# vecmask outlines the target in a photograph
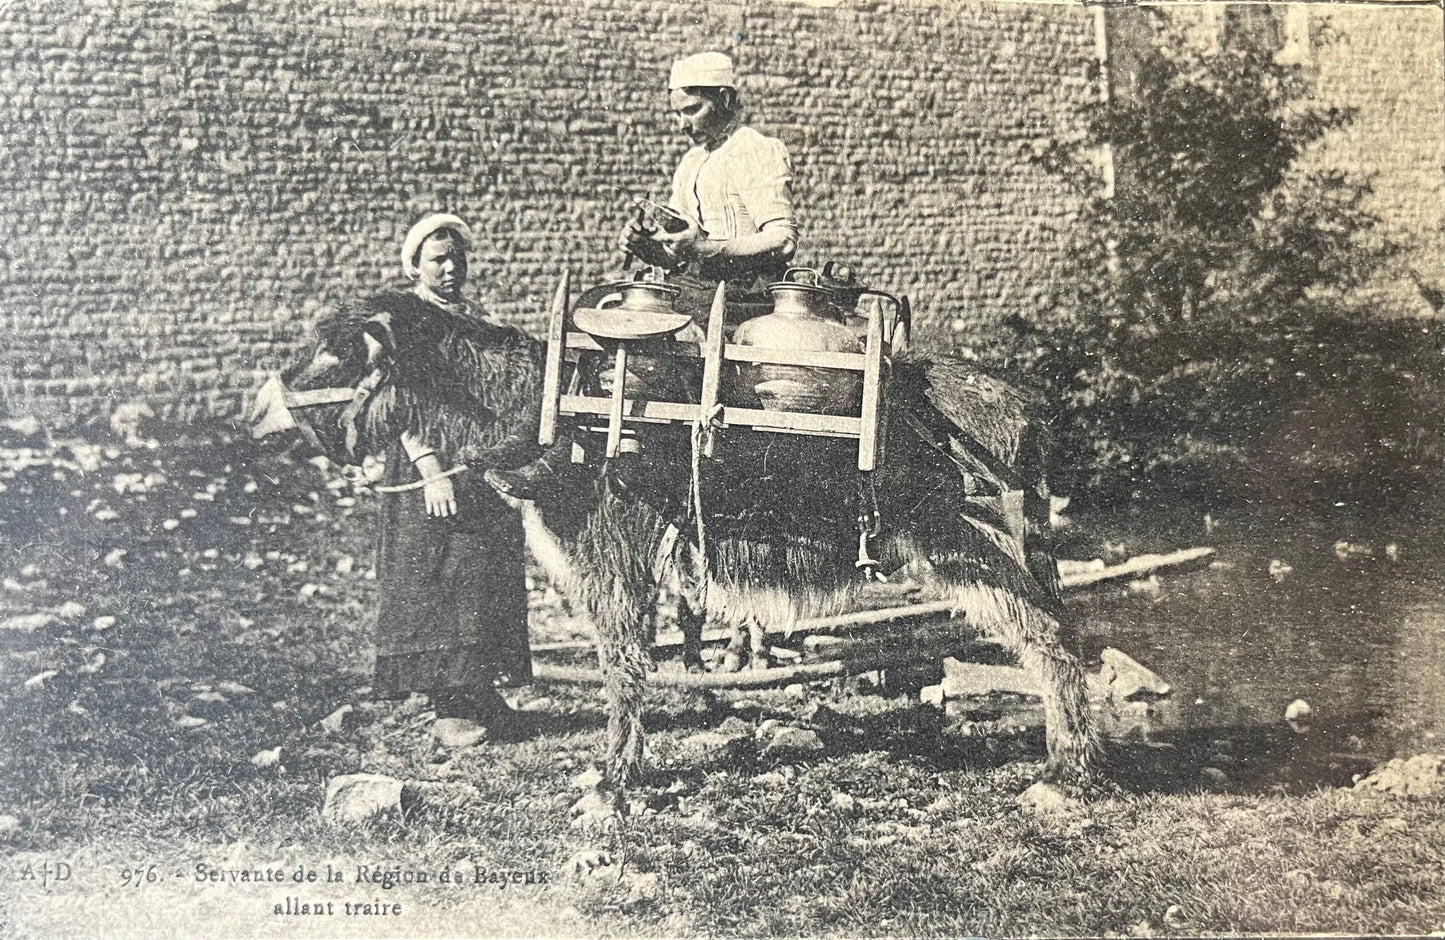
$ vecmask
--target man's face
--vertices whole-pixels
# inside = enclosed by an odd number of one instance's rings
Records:
[[[457,239],[449,237],[430,237],[423,244],[420,250],[417,266],[420,284],[445,300],[452,301],[460,300],[462,291],[467,279],[468,267],[465,250]]]
[[[719,143],[731,117],[712,100],[683,89],[670,91],[670,110],[679,127],[696,145]]]

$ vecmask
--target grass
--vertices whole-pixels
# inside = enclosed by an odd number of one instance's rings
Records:
[[[11,876],[0,880],[0,936],[249,936],[634,935],[773,936],[1423,933],[1445,929],[1445,818],[1438,800],[1411,802],[1341,787],[1312,789],[1257,773],[1228,792],[1202,792],[1186,752],[1115,751],[1120,774],[1055,813],[1024,812],[1017,797],[1040,777],[1042,741],[1036,732],[963,737],[939,713],[859,687],[691,696],[656,690],[648,702],[650,771],[622,828],[599,834],[572,828],[573,781],[600,749],[605,714],[594,690],[533,687],[517,694],[535,725],[528,739],[445,753],[426,735],[424,700],[369,704],[360,690],[367,682],[371,497],[306,463],[213,432],[154,447],[29,439],[4,442],[0,475],[0,622],[50,611],[36,631],[0,630],[0,813],[15,821],[0,838]],[[363,826],[334,827],[318,813],[328,778],[364,770],[443,786],[396,816]],[[343,870],[343,885],[198,883],[196,867]],[[320,900],[402,903],[402,916],[292,918],[271,913],[277,902],[310,895]],[[754,733],[769,718],[816,729],[824,750],[808,757],[767,755]],[[534,585],[534,637],[561,640],[579,629],[544,584]],[[361,865],[464,876],[387,888],[356,882]],[[359,709],[356,726],[333,735],[316,723],[346,701]],[[475,884],[476,869],[532,872],[534,884]],[[44,886],[21,877],[57,860],[71,865],[71,880]],[[692,737],[705,730],[735,738],[722,752],[702,749]],[[278,766],[256,766],[253,754],[280,746]],[[613,862],[574,878],[600,852]]]

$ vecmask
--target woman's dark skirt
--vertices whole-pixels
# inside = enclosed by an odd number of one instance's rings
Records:
[[[429,516],[421,489],[383,495],[377,554],[379,605],[375,635],[376,655],[374,685],[381,694],[477,689],[530,682],[531,665],[528,641],[523,528],[519,514],[500,500],[475,470],[453,476],[459,513],[446,519]],[[406,482],[416,477],[406,457],[398,447],[388,458],[387,483]]]

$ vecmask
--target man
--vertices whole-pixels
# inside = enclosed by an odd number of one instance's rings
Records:
[[[768,283],[781,280],[796,249],[799,236],[789,193],[792,170],[785,145],[742,124],[742,108],[732,60],[722,53],[705,52],[675,61],[669,78],[669,109],[678,127],[694,142],[674,174],[669,219],[635,219],[622,230],[620,246],[644,262],[667,269],[683,292],[677,302],[678,311],[694,313],[706,310],[719,281],[728,281],[735,303],[728,304],[730,317],[739,307],[754,315],[771,309],[761,289]],[[530,500],[548,481],[561,484],[571,471],[571,442],[564,436],[540,459],[515,471],[489,470],[485,478],[503,495]]]
[[[780,280],[796,249],[799,235],[788,190],[792,172],[787,150],[779,140],[765,136],[742,123],[742,110],[732,60],[722,53],[705,52],[680,59],[672,66],[669,83],[669,109],[679,128],[694,142],[674,174],[670,207],[682,220],[674,232],[649,220],[635,220],[622,231],[621,246],[644,261],[709,282],[732,281],[746,291],[756,291],[770,281]]]

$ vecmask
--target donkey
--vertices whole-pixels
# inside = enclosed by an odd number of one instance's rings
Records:
[[[1000,515],[998,493],[1021,486],[1032,530],[1047,528],[1046,443],[1023,393],[951,357],[903,354],[891,362],[882,466],[865,478],[857,472],[851,443],[752,431],[724,437],[711,459],[700,459],[688,428],[673,425],[640,432],[641,452],[590,463],[577,484],[525,506],[531,544],[569,598],[595,624],[609,718],[602,787],[615,801],[643,770],[642,705],[651,661],[647,643],[658,591],[660,551],[688,575],[679,617],[686,636],[697,637],[704,618],[757,630],[760,623],[785,629],[802,619],[844,611],[866,588],[858,573],[861,556],[882,572],[903,569],[967,616],[969,623],[1010,648],[1039,678],[1043,692],[1049,776],[1076,779],[1092,775],[1101,753],[1060,596],[1054,558],[1047,549],[1020,550]],[[537,454],[543,348],[520,330],[480,321],[459,326],[445,340],[423,324],[342,312],[318,323],[315,342],[295,366],[268,382],[255,399],[255,437],[294,426],[334,459],[354,462],[405,432],[453,443],[470,473],[518,467]],[[341,410],[340,420],[309,421],[295,406],[324,405]],[[566,305],[565,282],[553,304]]]

